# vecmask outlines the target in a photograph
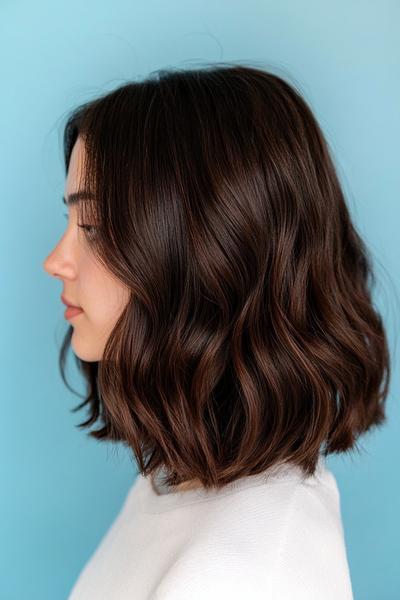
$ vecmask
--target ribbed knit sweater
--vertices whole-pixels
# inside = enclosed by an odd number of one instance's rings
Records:
[[[347,600],[353,600],[341,513],[339,492],[335,477],[325,464],[325,459],[321,454],[315,475],[307,478],[295,465],[278,465],[273,471],[241,478],[219,490],[206,491],[202,488],[170,492],[160,481],[162,471],[153,479],[139,474],[128,492],[121,510],[92,556],[84,567],[67,600]]]

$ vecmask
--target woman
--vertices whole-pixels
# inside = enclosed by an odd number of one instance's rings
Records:
[[[67,121],[64,136],[68,227],[44,264],[46,271],[64,283],[64,302],[81,308],[65,312],[71,323],[59,355],[63,381],[67,349],[72,346],[88,388],[86,398],[75,410],[88,406],[89,418],[79,426],[101,425],[88,434],[100,440],[120,441],[133,452],[139,471],[120,513],[76,582],[69,600],[184,600],[224,598],[335,600],[353,598],[336,480],[324,461],[328,454],[352,451],[360,435],[383,423],[390,371],[387,341],[381,318],[373,306],[369,286],[373,273],[368,251],[351,220],[327,144],[309,106],[296,89],[276,75],[255,68],[224,63],[201,69],[161,71],[143,81],[131,82],[76,109]]]

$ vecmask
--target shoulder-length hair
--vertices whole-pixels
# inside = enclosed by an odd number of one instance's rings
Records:
[[[371,258],[351,219],[327,143],[312,111],[299,92],[281,77],[257,68],[225,63],[198,69],[158,71],[142,81],[130,82],[73,110],[63,131],[66,173],[74,143],[80,135],[86,150],[85,187],[93,197],[77,206],[81,220],[96,218],[96,235],[88,238],[89,247],[110,272],[131,289],[130,299],[109,337],[101,361],[90,363],[75,357],[87,384],[85,400],[72,411],[88,406],[89,416],[79,427],[100,426],[87,434],[97,439],[120,441],[133,451],[140,472],[146,476],[163,467],[167,486],[198,478],[204,487],[220,487],[240,477],[264,472],[278,463],[295,463],[308,475],[314,474],[319,454],[340,453],[356,447],[357,437],[385,421],[384,407],[390,376],[389,350],[383,323],[371,300],[371,286],[375,281]],[[62,377],[67,386],[64,369],[72,332],[71,325],[62,343],[59,361]]]

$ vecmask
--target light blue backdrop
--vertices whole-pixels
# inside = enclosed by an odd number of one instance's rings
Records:
[[[1,107],[1,303],[2,319],[1,352],[1,559],[0,600],[56,600],[66,598],[79,573],[115,517],[137,472],[123,447],[100,445],[73,426],[86,416],[68,411],[80,401],[65,388],[58,371],[58,348],[67,325],[60,300],[61,284],[44,273],[42,262],[58,240],[65,225],[61,197],[65,187],[60,136],[62,120],[72,107],[128,80],[168,66],[195,66],[216,61],[236,61],[272,69],[298,86],[313,109],[332,148],[354,219],[375,257],[378,281],[375,299],[388,327],[393,363],[391,391],[387,404],[388,424],[363,438],[361,455],[327,459],[338,482],[355,600],[395,600],[400,598],[399,565],[400,548],[399,381],[397,341],[399,328],[398,289],[400,263],[399,240],[400,41],[399,37],[400,7],[399,1],[242,1],[100,1],[2,1],[0,5]],[[70,360],[72,383],[80,392],[84,391]]]

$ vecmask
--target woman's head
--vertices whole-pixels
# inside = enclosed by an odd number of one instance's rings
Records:
[[[82,184],[85,159],[85,151],[82,139],[78,137],[71,151],[64,195],[64,200],[68,209],[68,226],[60,241],[46,259],[44,265],[47,272],[63,281],[64,285],[63,295],[66,301],[72,305],[79,306],[84,312],[71,318],[72,335],[71,344],[76,355],[81,359],[88,362],[101,360],[105,344],[119,315],[129,299],[129,288],[125,286],[117,279],[96,259],[88,248],[89,242],[96,233],[96,220],[91,216],[88,223],[82,223],[78,216],[77,197],[81,203],[86,201]],[[87,237],[84,238],[82,224],[87,228]]]
[[[141,472],[147,475],[163,466],[169,474],[166,484],[198,479],[206,487],[219,486],[246,475],[262,472],[279,462],[292,462],[313,474],[320,450],[326,454],[353,449],[359,435],[382,423],[390,373],[388,346],[382,322],[371,301],[370,286],[374,279],[368,252],[351,220],[326,141],[307,103],[293,87],[276,75],[255,68],[226,64],[202,69],[162,71],[144,81],[130,82],[78,108],[68,119],[63,137],[68,178],[80,155],[84,156],[83,182],[67,181],[67,191],[85,190],[90,196],[73,207],[67,231],[47,263],[48,271],[64,280],[66,297],[89,308],[90,315],[78,315],[68,330],[60,353],[61,375],[72,336],[78,364],[87,382],[87,397],[75,410],[87,405],[91,413],[81,427],[100,422],[101,428],[89,434],[97,439],[121,441],[132,449]],[[94,237],[76,227],[77,223],[97,224]],[[96,331],[103,317],[113,327]],[[95,353],[87,349],[101,336]]]

